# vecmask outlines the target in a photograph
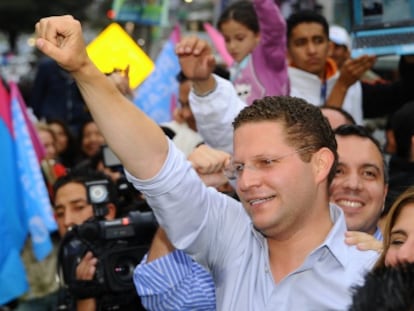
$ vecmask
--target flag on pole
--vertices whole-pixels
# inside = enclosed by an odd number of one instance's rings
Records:
[[[17,172],[20,183],[20,195],[22,199],[21,213],[26,216],[26,222],[31,236],[34,254],[38,260],[42,260],[49,254],[52,249],[52,245],[49,232],[57,229],[56,223],[54,219],[48,192],[45,183],[31,138],[22,107],[26,109],[24,103],[18,101],[22,99],[17,86],[15,83],[10,83],[12,127],[15,139],[14,142],[16,154],[17,168]]]
[[[155,63],[155,69],[147,79],[137,88],[134,103],[157,123],[169,122],[172,118],[171,111],[171,99],[173,95],[177,99],[178,89],[178,83],[175,76],[180,72],[180,67],[177,55],[175,53],[175,45],[178,41],[180,37],[180,30],[177,24],[164,45]]]
[[[28,289],[28,285],[24,266],[20,256],[20,252],[23,247],[28,231],[24,212],[20,207],[22,206],[19,188],[19,180],[17,174],[17,167],[11,116],[10,103],[10,97],[2,82],[0,82],[0,144],[2,147],[2,157],[0,163],[0,196],[2,199],[0,206],[0,218],[2,222],[0,226],[0,285],[0,306],[25,293]]]
[[[22,111],[25,122],[26,126],[27,125],[30,136],[39,164],[44,157],[46,153],[42,142],[41,142],[39,137],[37,131],[34,126],[28,115],[27,108],[21,95],[17,87],[14,82],[10,82],[11,85],[15,85],[12,87],[16,90],[14,93],[16,97],[18,104],[19,102],[20,110]]]

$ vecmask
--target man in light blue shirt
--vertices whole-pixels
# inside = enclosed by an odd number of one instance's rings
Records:
[[[360,231],[372,235],[376,239],[382,242],[382,235],[377,223],[383,206],[386,193],[388,176],[385,162],[379,144],[365,128],[357,125],[344,125],[335,130],[338,146],[339,162],[335,177],[330,188],[331,200],[345,211],[348,230]],[[166,300],[171,304],[175,303],[175,310],[188,310],[183,306],[200,307],[210,304],[210,310],[215,310],[215,295],[199,295],[198,288],[211,288],[210,293],[214,291],[214,285],[207,272],[182,252],[169,250],[160,254],[160,258],[147,263],[146,257],[135,271],[135,283],[139,294],[149,310],[164,310],[163,305]],[[161,280],[175,279],[175,282],[162,282]],[[380,249],[383,243],[378,242]],[[197,297],[203,297],[201,302]]]
[[[376,252],[362,252],[343,242],[346,225],[342,210],[329,203],[328,187],[334,176],[337,157],[335,135],[318,108],[298,98],[284,97],[265,98],[244,109],[234,121],[233,159],[228,170],[228,176],[235,178],[237,192],[242,204],[226,195],[205,186],[183,154],[167,139],[159,126],[121,95],[94,65],[87,55],[79,22],[68,16],[44,18],[36,26],[38,48],[53,58],[73,75],[92,114],[108,143],[121,160],[128,173],[128,178],[142,191],[175,248],[183,250],[211,271],[215,283],[217,310],[333,310],[346,310],[350,302],[350,286],[362,282],[364,274],[377,258]],[[204,59],[197,48],[193,52],[190,46],[178,46],[181,56],[191,59],[193,71],[182,70],[192,79],[195,92],[202,95],[207,91],[198,82],[198,75],[215,62],[210,58]]]
[[[280,151],[278,156],[261,155],[249,164],[235,162],[235,174],[238,178],[238,187],[239,193],[245,189],[254,192],[244,202],[256,223],[252,226],[250,220],[242,210],[230,199],[212,192],[203,186],[194,188],[197,179],[186,166],[180,166],[173,176],[168,173],[179,163],[178,159],[179,155],[171,147],[168,160],[161,171],[152,182],[174,184],[174,194],[170,194],[163,198],[162,194],[148,196],[153,186],[129,176],[146,194],[149,202],[161,206],[173,201],[171,195],[175,198],[191,188],[194,195],[190,201],[181,201],[176,208],[161,211],[168,214],[165,219],[175,218],[175,227],[187,232],[182,236],[189,238],[201,239],[197,245],[191,244],[189,249],[194,250],[194,257],[211,269],[217,290],[217,306],[219,310],[269,310],[277,306],[281,310],[295,310],[307,308],[318,310],[344,310],[350,301],[349,286],[362,281],[363,275],[370,267],[378,255],[368,252],[360,252],[354,247],[346,246],[343,241],[346,228],[344,216],[340,209],[335,206],[328,208],[327,179],[334,160],[334,154],[329,152],[330,166],[321,165],[325,170],[324,180],[326,212],[325,217],[319,217],[310,224],[306,224],[306,218],[310,217],[307,204],[293,204],[286,210],[283,205],[269,206],[269,202],[283,200],[287,194],[291,199],[296,193],[282,194],[268,189],[274,177],[267,181],[266,176],[274,170],[280,175],[284,175],[283,182],[300,163],[299,153],[307,152],[307,146],[301,146],[290,150],[282,145],[272,152]],[[286,239],[282,233],[279,241],[264,236],[268,219],[273,217],[280,228],[288,222]],[[298,115],[311,117],[306,104],[294,101],[280,107],[273,101],[265,108],[282,111],[292,105],[302,106],[298,111]],[[308,235],[300,238],[301,249],[296,248],[295,238],[289,234],[290,227],[295,227],[295,234],[302,235],[303,226],[310,226]],[[301,251],[305,246],[301,242],[314,240],[318,234],[320,238],[309,251]],[[287,172],[283,167],[292,156],[299,162],[290,165]],[[199,233],[187,229],[204,227],[203,222],[209,227]],[[272,267],[271,257],[273,253],[279,260],[275,267]],[[323,234],[319,234],[323,218],[327,218]],[[297,195],[310,194],[306,185]],[[250,138],[250,143],[253,150],[259,150],[260,144],[254,144]],[[281,131],[274,131],[272,137],[280,137]],[[258,125],[274,125],[261,120]],[[244,180],[244,174],[248,174],[252,181]],[[295,172],[295,180],[304,175]],[[255,108],[260,109],[260,105],[255,104],[248,110]],[[269,233],[277,229],[270,224]],[[188,216],[192,214],[197,216],[190,220]],[[295,263],[301,252],[303,257]],[[262,145],[271,146],[267,140]],[[302,226],[296,228],[299,219]],[[326,132],[326,128],[321,128],[321,133]],[[277,269],[286,266],[286,271]],[[284,216],[279,222],[278,215]],[[210,220],[206,214],[214,216]],[[249,131],[255,131],[255,125]],[[172,217],[178,213],[181,217]],[[213,244],[211,237],[216,237]],[[263,229],[257,230],[258,225]],[[246,147],[245,152],[251,149]]]

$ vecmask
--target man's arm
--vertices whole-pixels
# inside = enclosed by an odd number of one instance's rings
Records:
[[[198,147],[189,155],[188,159],[203,181],[207,186],[218,187],[224,184],[228,181],[223,172],[224,169],[230,160],[230,155],[222,151],[211,148],[203,144]],[[154,260],[162,257],[174,251],[175,249],[162,228],[159,228],[156,233],[151,244],[146,261],[148,263]],[[97,263],[90,260],[85,262],[84,268],[81,268],[84,276],[88,277],[94,273],[94,267]],[[85,266],[88,261],[89,265]],[[85,257],[87,258],[88,254]]]
[[[193,89],[196,94],[200,95],[204,95],[213,91],[216,86],[216,82],[212,74],[216,64],[215,59],[210,46],[205,40],[202,40],[195,36],[190,36],[182,39],[176,46],[175,51],[179,59],[181,68],[185,76],[193,82]]]
[[[177,310],[181,309],[202,310],[215,310],[215,290],[212,278],[207,271],[183,252],[175,249],[163,229],[159,228],[154,237],[151,246],[147,255],[134,271],[134,283],[143,305],[149,310],[162,310],[165,303]],[[227,181],[223,173],[223,169],[229,163],[230,155],[224,152],[213,149],[205,145],[201,145],[193,151],[188,158],[206,185],[211,186],[218,186]]]
[[[197,125],[198,131],[208,145],[217,149],[232,153],[232,141],[233,133],[232,122],[237,115],[246,105],[238,96],[231,82],[216,76],[212,74],[215,63],[211,49],[207,42],[197,37],[184,37],[176,46],[176,52],[180,62],[181,68],[186,77],[193,82],[193,88],[190,94],[189,100]]]
[[[72,74],[93,117],[111,148],[121,160],[125,168],[137,178],[146,179],[153,177],[160,169],[165,161],[168,150],[168,145],[165,136],[160,127],[124,97],[116,88],[113,83],[100,72],[88,57],[84,42],[80,22],[69,16],[42,18],[36,25],[36,32],[37,36],[36,45],[44,53],[57,61],[59,65]]]
[[[169,240],[165,232],[162,228],[159,227],[154,237],[149,250],[146,262],[148,263],[152,261],[167,255],[172,252],[173,252],[175,248],[173,246]]]
[[[359,80],[363,74],[365,72],[372,67],[376,60],[375,56],[364,55],[354,59],[350,59],[345,62],[341,70],[340,75],[327,99],[326,104],[328,106],[342,108],[343,102],[346,96],[349,87]]]

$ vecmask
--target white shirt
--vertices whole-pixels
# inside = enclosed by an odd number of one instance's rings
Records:
[[[326,99],[321,97],[321,90],[323,86],[322,82],[318,76],[294,67],[289,67],[288,72],[291,86],[290,95],[291,96],[302,98],[314,105],[319,106],[323,105]],[[362,90],[359,80],[349,88],[343,102],[342,108],[351,114],[358,125],[363,123],[362,97]],[[326,98],[330,93],[339,76],[339,71],[326,81]]]

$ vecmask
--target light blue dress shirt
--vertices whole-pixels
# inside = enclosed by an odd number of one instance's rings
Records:
[[[213,277],[216,288],[217,310],[250,310],[270,311],[279,310],[346,310],[351,303],[351,287],[356,284],[362,284],[364,275],[371,268],[379,255],[373,251],[359,251],[353,246],[347,246],[344,241],[346,225],[342,210],[334,205],[330,206],[331,217],[334,225],[323,243],[309,254],[302,265],[278,283],[274,281],[270,268],[267,242],[261,233],[255,230],[240,203],[226,195],[205,186],[182,153],[169,140],[169,152],[166,161],[158,174],[149,180],[138,180],[126,172],[129,179],[137,189],[143,192],[157,219],[176,248],[184,250],[210,271]]]

